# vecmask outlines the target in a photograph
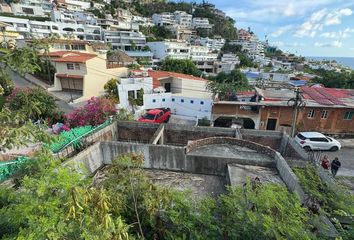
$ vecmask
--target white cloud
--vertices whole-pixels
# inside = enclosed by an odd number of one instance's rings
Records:
[[[353,13],[351,9],[347,8],[345,8],[338,10],[329,11],[325,8],[313,13],[302,25],[300,25],[294,34],[294,36],[302,38],[303,37],[315,37],[317,33],[322,31],[324,26],[339,24],[341,23],[341,18],[344,16],[349,16]],[[333,34],[334,33],[325,33],[321,36],[325,37],[332,38]]]
[[[272,43],[274,44],[272,45],[278,46],[276,47],[281,47],[285,45],[284,42],[280,41],[276,41]]]
[[[329,11],[325,8],[313,13],[308,20],[303,23],[303,24],[299,26],[297,30],[294,34],[297,37],[301,37],[299,38],[306,37],[310,37],[314,38],[317,33],[317,31],[322,31],[323,27],[323,25],[321,22],[328,12]]]
[[[280,0],[275,1],[253,0],[252,1],[246,0],[238,0],[236,5],[234,0],[224,0],[223,3],[224,7],[223,8],[227,15],[234,18],[239,22],[258,23],[269,23],[280,22],[283,20],[289,20],[289,17],[291,17],[298,20],[319,8],[323,8],[334,3],[334,1],[338,4],[344,3],[348,0]]]
[[[316,47],[325,47],[338,48],[342,47],[342,42],[341,42],[337,40],[338,41],[334,41],[329,43],[321,43],[317,42],[313,45]]]
[[[306,46],[302,43],[295,42],[293,43],[286,43],[285,46],[290,47],[299,47]]]
[[[354,28],[346,28],[346,29],[342,31],[343,30],[336,32],[337,31],[329,32],[325,32],[320,35],[320,37],[329,38],[337,39],[340,38],[347,38],[351,36],[351,33],[354,33]]]
[[[332,25],[336,25],[341,24],[341,18],[345,16],[349,16],[352,15],[353,11],[352,10],[348,8],[343,8],[345,9],[336,10],[328,14],[325,19],[324,25],[328,26]]]
[[[291,30],[291,28],[292,30],[294,26],[292,25],[287,25],[282,27],[281,27],[277,29],[277,30],[272,33],[271,32],[271,36],[276,38],[277,37],[278,37]]]

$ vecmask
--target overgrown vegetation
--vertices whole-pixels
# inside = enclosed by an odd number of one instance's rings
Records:
[[[317,172],[316,167],[309,165],[304,168],[295,168],[294,171],[298,177],[303,187],[305,192],[310,194],[311,198],[312,205],[320,207],[332,220],[332,221],[336,223],[337,227],[341,232],[343,239],[354,239],[354,196],[349,194],[345,188],[336,184],[336,186],[330,186],[323,182]],[[348,225],[341,225],[338,219],[343,219],[341,218],[346,218],[349,223]]]
[[[192,199],[188,192],[180,192],[155,185],[148,178],[144,170],[140,168],[144,158],[139,155],[127,155],[114,160],[112,165],[104,167],[104,177],[84,178],[78,173],[67,166],[60,165],[60,161],[54,159],[46,152],[42,152],[28,164],[22,173],[27,175],[23,178],[18,178],[18,186],[22,191],[0,187],[0,238],[37,239],[194,239],[313,239],[308,222],[308,213],[306,209],[302,208],[298,198],[283,186],[276,184],[261,184],[250,181],[243,186],[228,189],[227,193],[215,199],[209,197],[199,200]]]
[[[55,102],[55,99],[44,90],[38,87],[36,88],[31,88],[15,89],[7,99],[7,105],[11,111],[20,112],[25,115],[28,119],[37,120],[44,120],[48,118],[54,116],[52,115],[59,111]]]
[[[230,100],[230,97],[235,96],[236,93],[240,91],[245,91],[250,89],[246,76],[238,70],[236,69],[229,74],[223,72],[219,73],[216,77],[210,77],[209,80],[211,80],[208,84],[208,88],[213,94],[218,96],[219,100],[226,100],[226,101]]]
[[[178,59],[166,58],[166,59],[162,61],[161,68],[160,67],[161,70],[174,72],[192,75],[199,77],[203,74],[202,73],[191,60],[187,59],[183,60],[182,59]]]
[[[148,42],[159,41],[163,41],[167,39],[171,39],[175,38],[175,37],[170,30],[165,27],[161,26],[156,26],[148,27],[140,26],[140,30],[143,34],[147,36],[147,40]]]
[[[339,72],[332,70],[331,71],[323,69],[314,70],[305,65],[304,70],[304,71],[308,73],[317,75],[319,77],[315,77],[311,82],[323,84],[325,87],[334,88],[353,89],[354,87],[354,71],[345,71]]]

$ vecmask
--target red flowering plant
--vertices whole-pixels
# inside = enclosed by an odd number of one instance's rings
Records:
[[[116,110],[114,102],[112,100],[105,98],[97,98],[93,97],[88,100],[87,104],[82,107],[76,109],[71,113],[66,116],[66,125],[71,128],[81,126],[90,125],[95,126],[101,124],[106,121],[108,117],[116,114]]]

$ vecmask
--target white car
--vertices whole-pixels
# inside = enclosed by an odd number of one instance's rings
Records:
[[[330,137],[326,136],[321,133],[317,132],[301,132],[296,135],[295,140],[297,142],[307,151],[312,150],[327,150],[336,151],[341,149],[341,143],[336,140]]]

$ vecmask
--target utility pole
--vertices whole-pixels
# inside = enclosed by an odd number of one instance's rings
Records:
[[[305,102],[302,99],[300,88],[296,87],[294,91],[295,93],[295,98],[293,98],[289,99],[287,104],[293,108],[294,109],[293,114],[292,124],[291,133],[291,137],[294,137],[296,130],[296,126],[299,110],[300,108],[305,106]]]

